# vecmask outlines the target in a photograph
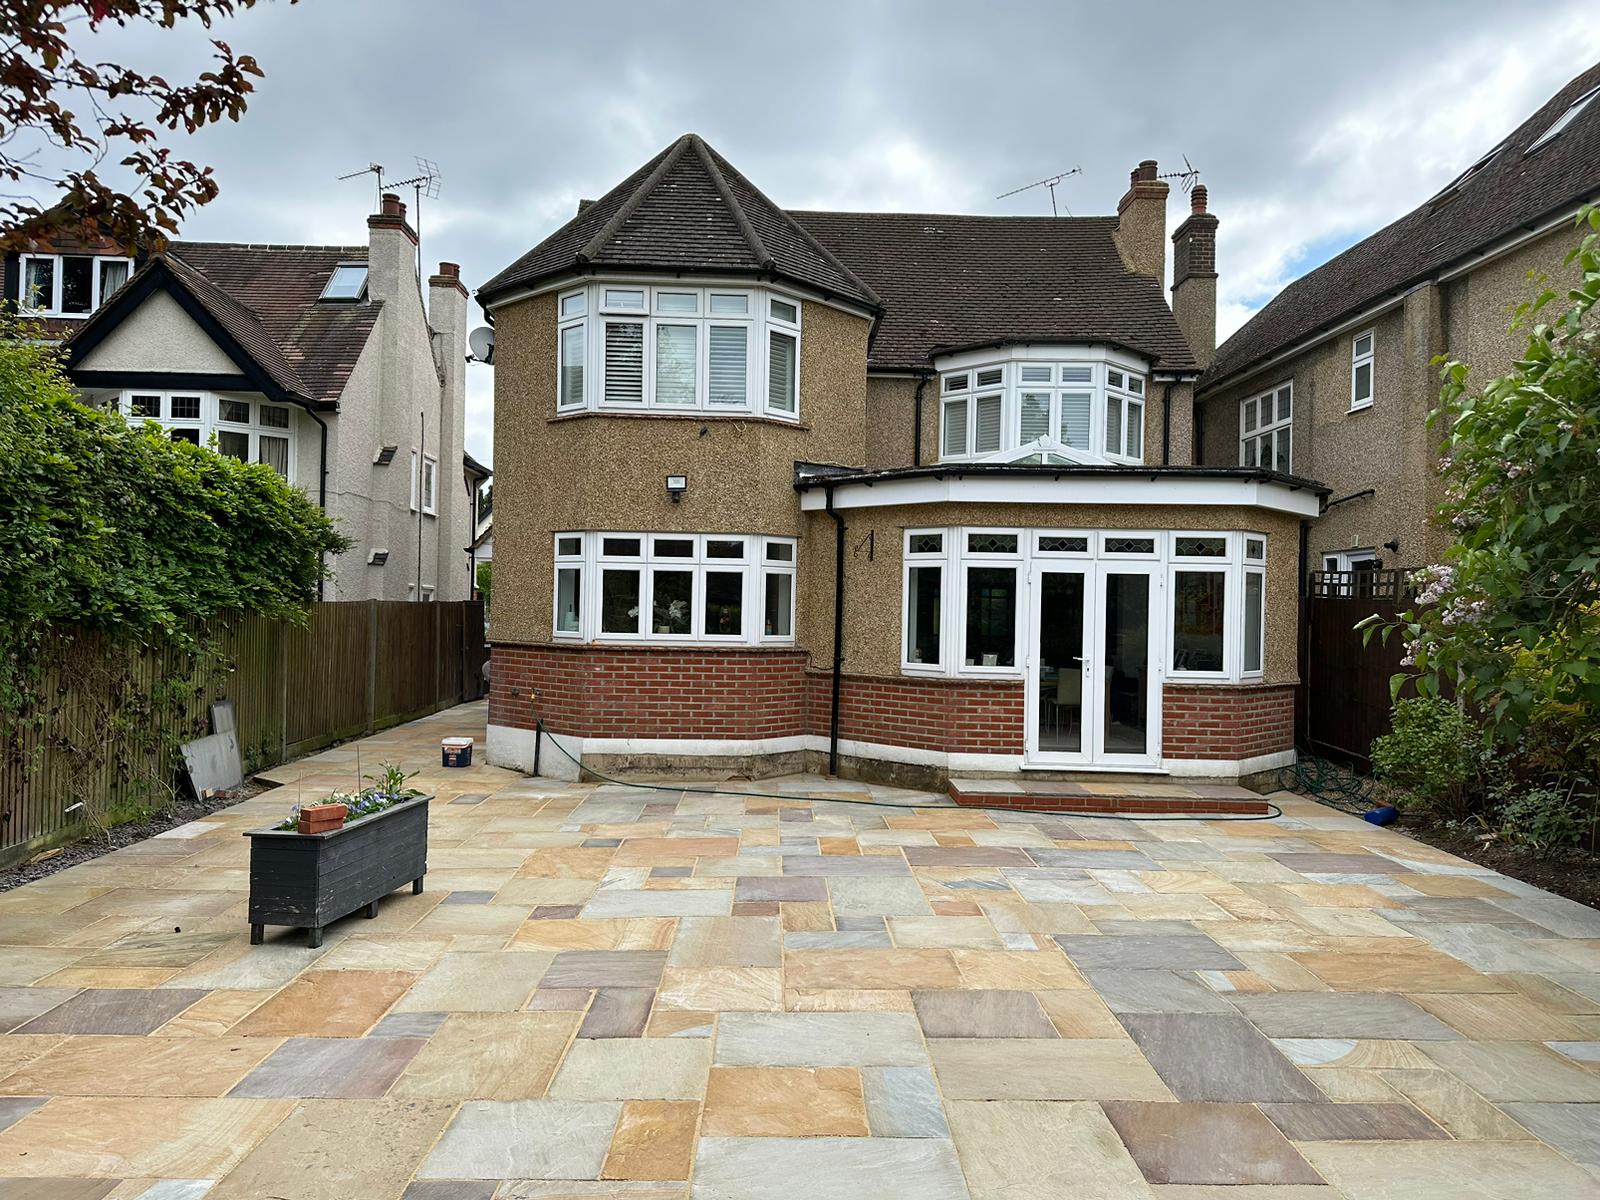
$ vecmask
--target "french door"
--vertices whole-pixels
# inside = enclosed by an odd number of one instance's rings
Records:
[[[1155,767],[1160,755],[1159,611],[1161,575],[1155,563],[1100,561],[1035,563],[1030,576],[1027,644],[1026,753],[1028,762],[1040,765],[1120,767]]]

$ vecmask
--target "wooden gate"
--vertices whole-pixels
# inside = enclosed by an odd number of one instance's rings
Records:
[[[1315,754],[1369,770],[1372,740],[1391,731],[1391,677],[1402,670],[1403,640],[1392,633],[1386,644],[1376,632],[1365,644],[1358,623],[1375,614],[1388,621],[1409,607],[1414,595],[1408,584],[1411,568],[1310,573],[1302,616],[1299,660],[1300,686],[1297,697],[1297,744]],[[1403,695],[1415,694],[1409,684]]]

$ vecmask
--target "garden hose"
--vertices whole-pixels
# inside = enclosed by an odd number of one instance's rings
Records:
[[[680,786],[643,783],[610,777],[583,763],[568,752],[556,737],[551,736],[552,745],[580,770],[606,783],[643,790],[796,801],[802,800],[819,803],[863,805],[876,808],[951,811],[946,805],[748,791],[731,791],[709,786]],[[1283,811],[1272,802],[1266,802],[1270,811],[1263,814],[1137,814],[1008,808],[992,810],[1008,813],[1071,818],[1148,821],[1235,821],[1248,822],[1278,819]],[[549,736],[541,719],[535,722],[540,736]]]
[[[1320,757],[1301,754],[1293,765],[1283,768],[1279,775],[1282,789],[1310,796],[1346,811],[1361,813],[1373,806],[1374,785],[1372,779]]]

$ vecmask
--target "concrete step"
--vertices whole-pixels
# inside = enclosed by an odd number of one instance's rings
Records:
[[[952,799],[962,806],[1008,809],[1030,809],[1055,812],[1124,813],[1135,816],[1142,814],[1189,814],[1204,816],[1221,814],[1264,815],[1271,811],[1268,802],[1259,794],[1238,785],[1127,781],[1103,783],[1017,779],[977,779],[951,778],[948,790]]]

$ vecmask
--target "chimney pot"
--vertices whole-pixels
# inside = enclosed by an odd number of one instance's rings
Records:
[[[380,211],[383,216],[396,218],[404,220],[406,216],[406,206],[396,193],[384,193],[381,198],[381,204]]]
[[[452,279],[459,279],[460,271],[459,263],[447,262],[442,261],[439,263],[438,274],[441,276]]]
[[[1195,214],[1203,214],[1207,212],[1207,190],[1204,184],[1196,184],[1191,191],[1191,211]]]
[[[1153,181],[1157,179],[1157,171],[1158,165],[1156,160],[1142,160],[1130,174],[1130,182]]]

